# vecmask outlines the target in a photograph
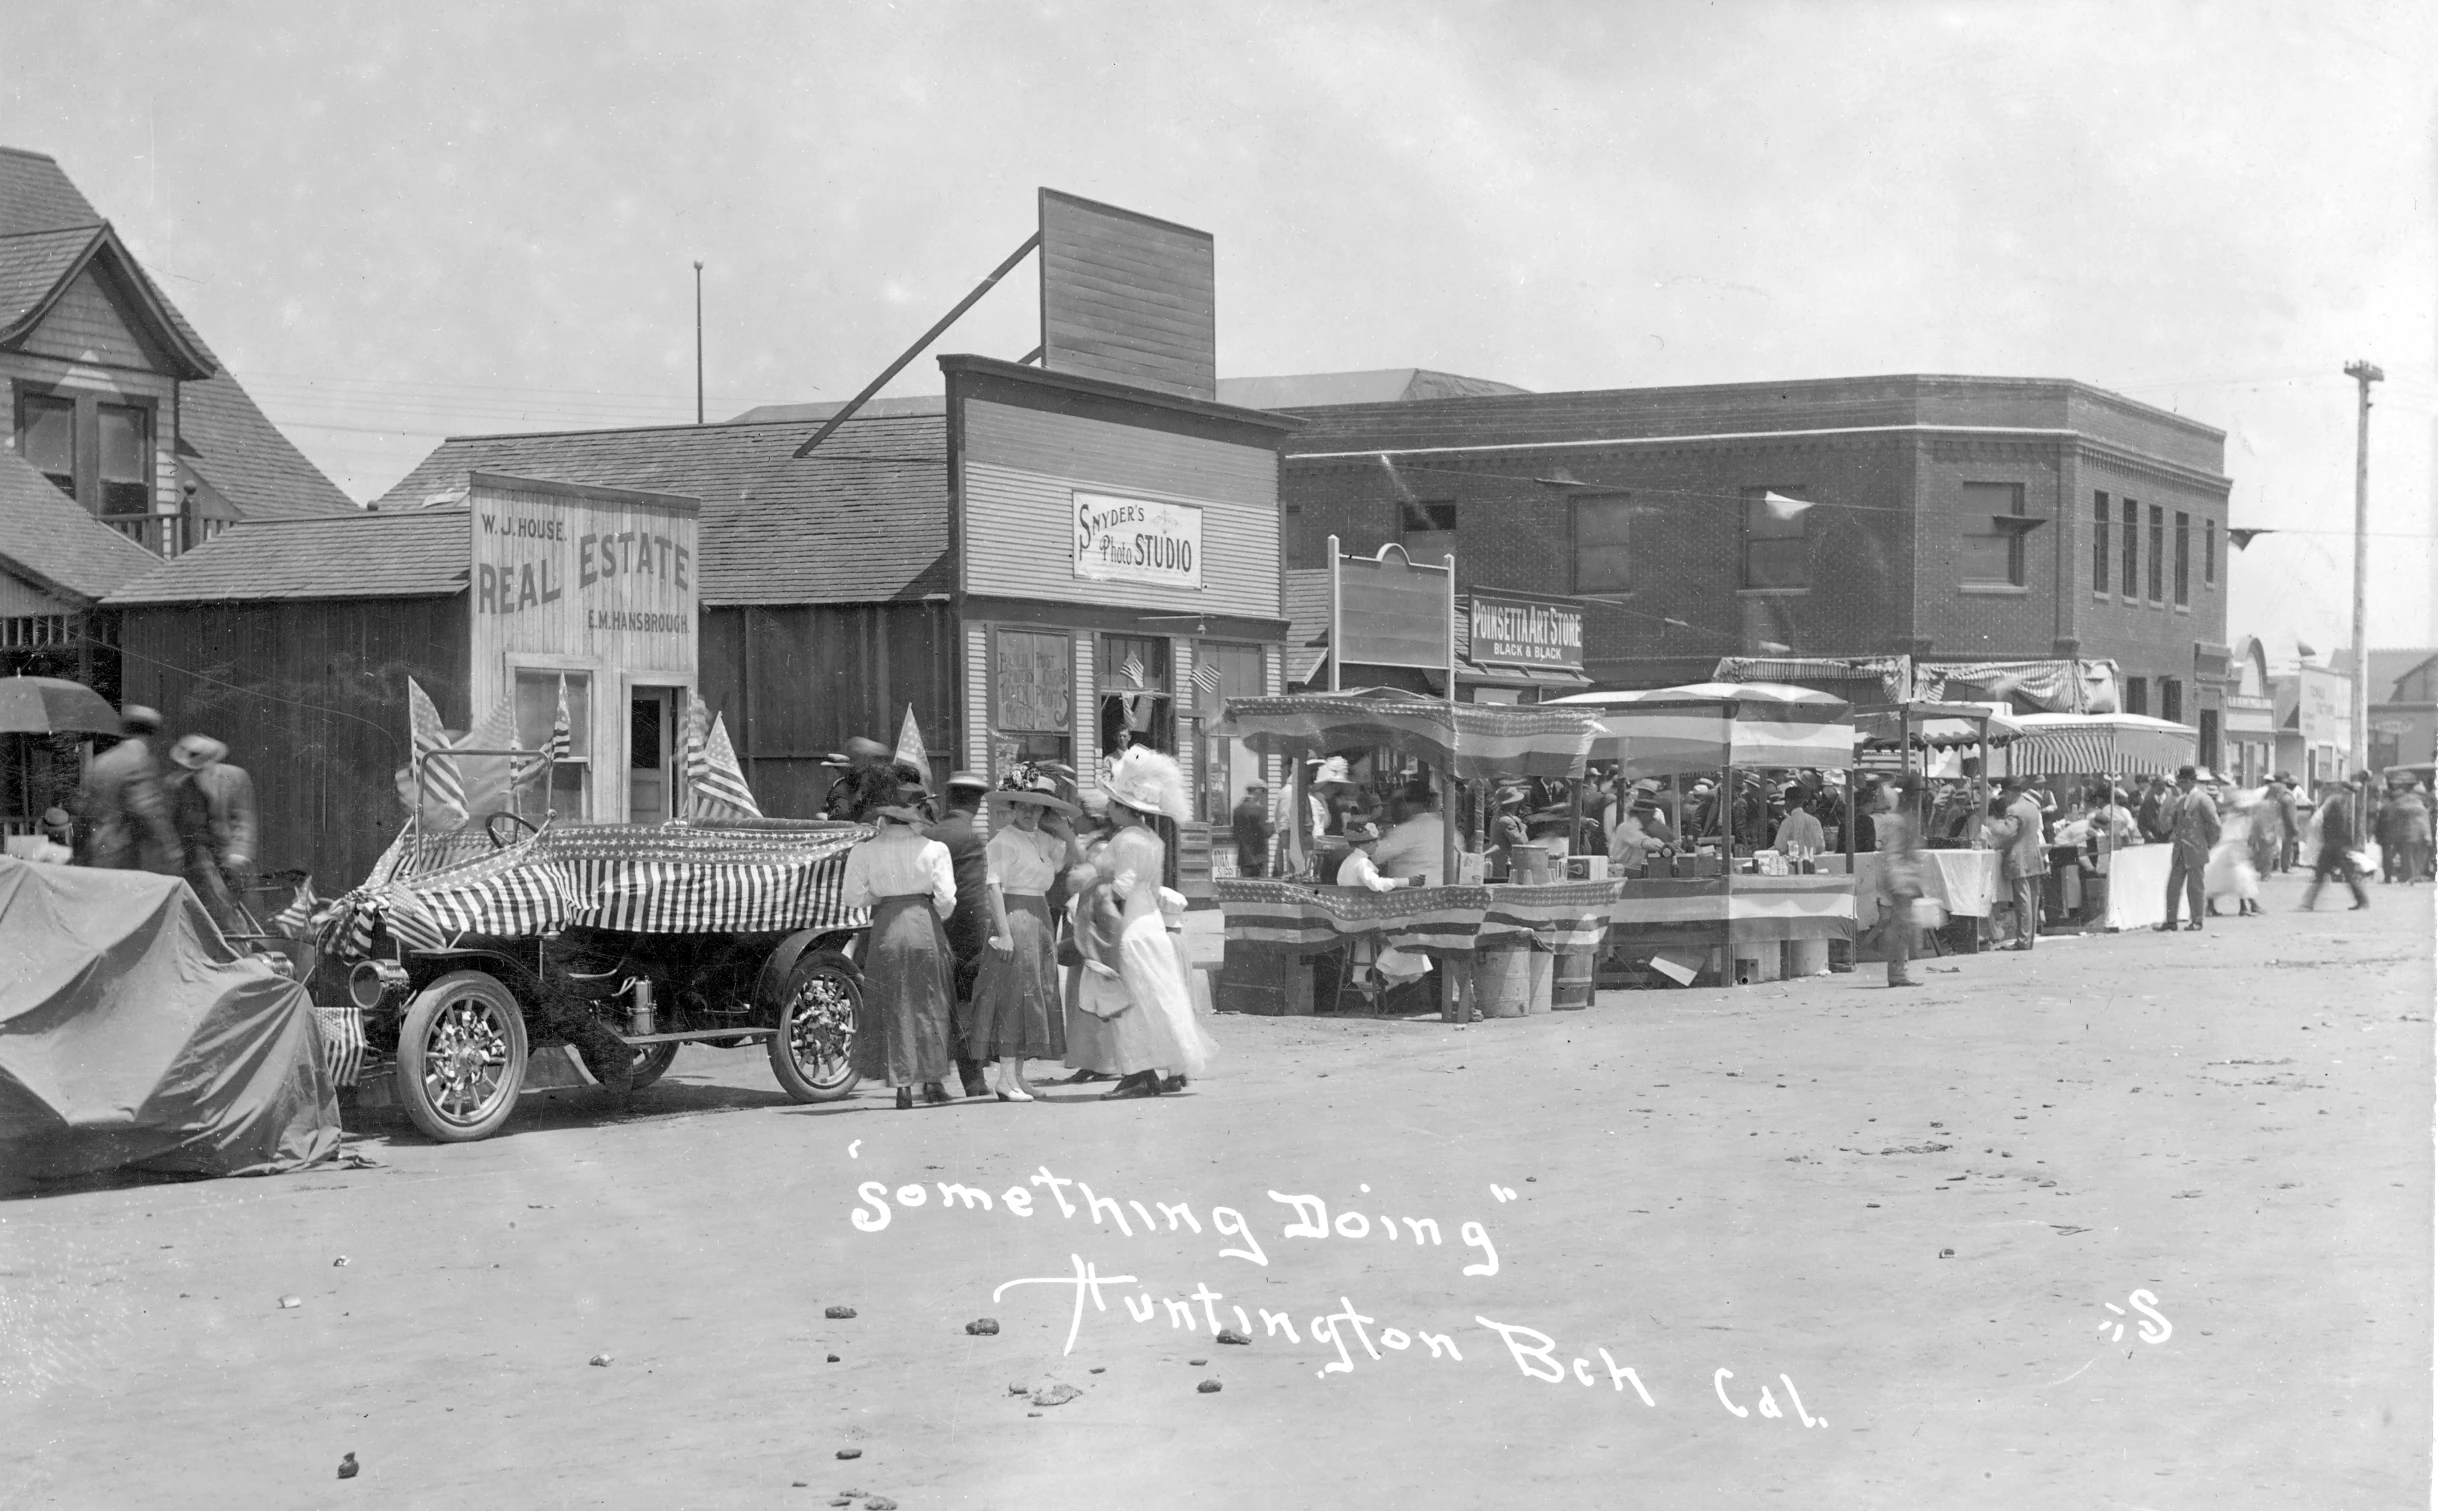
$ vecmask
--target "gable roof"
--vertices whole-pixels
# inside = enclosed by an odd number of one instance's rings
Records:
[[[0,560],[40,584],[89,603],[139,578],[159,564],[159,558],[98,520],[63,493],[13,449],[0,448]]]
[[[208,379],[181,385],[179,431],[182,456],[247,519],[356,514],[362,511],[278,430],[232,375],[224,371]]]
[[[823,422],[808,420],[448,439],[375,504],[375,508],[413,510],[435,496],[453,497],[471,470],[670,493],[701,499],[698,581],[703,606],[877,601],[918,597],[950,588],[945,419],[938,415],[851,418],[812,456],[799,461],[791,455]]]
[[[33,334],[60,298],[89,267],[99,267],[119,298],[131,304],[143,337],[167,359],[175,376],[191,380],[211,375],[218,363],[125,248],[108,222],[91,227],[34,231],[0,238],[0,338],[0,345],[12,345]]]
[[[2384,649],[2373,646],[2368,653],[2369,675],[2367,679],[2368,701],[2375,704],[2392,700],[2397,682],[2433,658],[2438,658],[2438,648],[2425,647]],[[2329,655],[2329,669],[2348,674],[2354,662],[2351,647],[2339,647]]]
[[[434,597],[464,590],[471,556],[470,511],[457,507],[382,513],[351,511],[348,515],[247,521],[231,526],[210,541],[154,569],[108,597],[107,606],[223,601]]]

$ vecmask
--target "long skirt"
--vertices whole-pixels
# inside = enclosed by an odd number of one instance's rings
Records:
[[[2223,838],[2211,852],[2204,871],[2204,893],[2207,898],[2233,897],[2245,901],[2256,901],[2259,895],[2258,876],[2243,838],[2230,834]]]
[[[1105,992],[1109,986],[1122,986],[1128,1009],[1107,1021],[1112,1072],[1122,1075],[1148,1070],[1191,1076],[1202,1074],[1215,1047],[1194,1016],[1191,1000],[1163,919],[1155,912],[1128,922],[1120,946],[1121,983],[1093,976],[1100,986],[1086,985],[1086,992]]]
[[[968,1059],[1057,1059],[1067,1054],[1067,1043],[1050,916],[1046,902],[1041,896],[1009,895],[1004,898],[1013,951],[1004,957],[986,944],[963,1048]]]
[[[953,959],[939,918],[927,893],[883,897],[875,906],[862,973],[862,990],[852,1060],[859,1075],[894,1086],[945,1080],[954,1069],[950,1051],[950,1025],[953,1003]]]

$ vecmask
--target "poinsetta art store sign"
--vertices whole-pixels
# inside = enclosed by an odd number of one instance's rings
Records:
[[[1079,491],[1072,493],[1073,575],[1084,580],[1137,582],[1193,590],[1202,589],[1203,510],[1193,506]]]
[[[1477,663],[1491,662],[1582,671],[1583,665],[1583,613],[1580,606],[1477,594],[1470,599],[1470,659]]]

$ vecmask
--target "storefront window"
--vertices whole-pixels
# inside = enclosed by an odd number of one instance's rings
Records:
[[[585,673],[520,668],[515,674],[516,745],[523,749],[542,751],[551,748],[563,687],[567,713],[567,752],[556,759],[546,783],[540,777],[516,785],[515,793],[516,812],[534,823],[541,822],[546,811],[554,813],[560,822],[583,822],[591,812],[590,677]]]
[[[1202,642],[1195,647],[1192,708],[1195,720],[1201,782],[1197,818],[1209,823],[1225,823],[1247,784],[1263,780],[1260,759],[1244,742],[1217,738],[1201,733],[1214,726],[1229,699],[1258,696],[1264,692],[1262,652],[1259,646]]]
[[[1104,635],[1096,663],[1099,692],[1098,724],[1102,757],[1113,758],[1129,746],[1141,745],[1172,754],[1176,748],[1169,640],[1158,637]]]
[[[1040,762],[1073,765],[1073,646],[1067,634],[1001,628],[994,633],[991,675],[991,720],[994,775],[1003,776],[1017,764]]]

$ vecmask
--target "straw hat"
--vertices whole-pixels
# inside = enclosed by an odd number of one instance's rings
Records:
[[[994,799],[1011,803],[1031,804],[1068,817],[1075,817],[1080,810],[1060,796],[1054,784],[1048,778],[1037,776],[1028,783],[1016,786],[1017,778],[1010,777],[1009,782],[992,793]]]
[[[1133,746],[1120,753],[1102,784],[1102,793],[1108,800],[1143,813],[1161,815],[1177,821],[1187,820],[1192,812],[1181,767],[1174,758],[1141,746]]]
[[[987,778],[970,771],[959,771],[950,775],[944,784],[947,789],[954,790],[961,789],[979,791],[990,791],[991,785]]]
[[[1343,785],[1353,785],[1347,760],[1342,757],[1330,757],[1316,762],[1315,769],[1310,778],[1311,785],[1317,786],[1334,784]]]
[[[177,741],[170,752],[170,758],[176,765],[189,770],[198,770],[221,760],[228,754],[228,747],[222,742],[202,734],[188,734]]]

